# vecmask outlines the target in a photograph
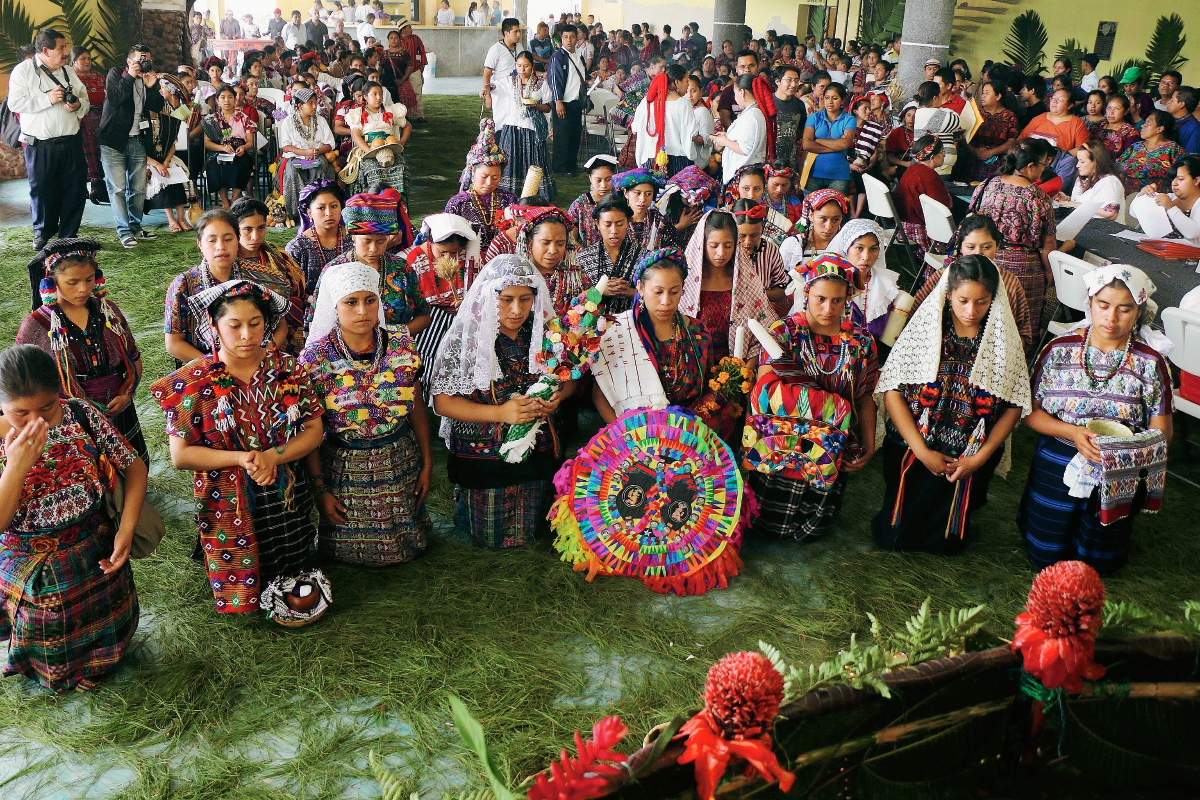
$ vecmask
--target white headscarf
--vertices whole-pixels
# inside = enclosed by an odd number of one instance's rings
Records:
[[[430,371],[431,394],[468,395],[475,391],[489,389],[493,381],[503,378],[495,350],[496,338],[499,334],[499,293],[507,288],[516,286],[532,288],[535,295],[532,311],[533,327],[528,360],[530,374],[543,374],[543,370],[536,360],[536,354],[540,351],[546,322],[554,313],[547,284],[535,266],[529,260],[513,255],[501,255],[491,260],[471,284],[451,326],[441,340]],[[450,432],[450,420],[443,417],[440,434],[448,439]]]
[[[336,305],[341,299],[356,292],[367,291],[374,293],[378,298],[381,280],[379,273],[374,269],[360,262],[351,262],[332,266],[322,275],[314,307],[314,313],[305,344],[306,348],[328,335],[337,323]],[[380,301],[377,305],[380,326],[384,325],[384,305]]]
[[[1144,342],[1165,357],[1174,349],[1175,345],[1166,335],[1153,329],[1151,325],[1158,312],[1157,303],[1150,298],[1158,289],[1151,279],[1140,269],[1131,265],[1113,264],[1100,267],[1084,274],[1082,279],[1086,287],[1089,300],[1105,287],[1118,280],[1126,285],[1139,309],[1138,334]],[[1073,326],[1072,330],[1090,327],[1093,323],[1089,301],[1084,309],[1085,319]]]
[[[867,324],[887,313],[890,305],[901,292],[897,283],[898,274],[887,268],[885,236],[882,227],[872,220],[862,219],[852,219],[845,222],[837,235],[831,241],[828,249],[847,259],[849,250],[857,240],[867,235],[875,236],[880,246],[879,255],[871,270],[871,277],[865,293],[861,292],[854,295],[853,302],[863,311]]]
[[[480,246],[479,238],[469,221],[460,215],[448,213],[440,213],[427,216],[422,221],[422,233],[427,234],[429,240],[435,243],[443,242],[452,235],[460,235],[468,241],[464,255],[468,258],[479,258]]]
[[[1030,383],[1022,342],[1012,314],[1003,282],[998,281],[996,294],[986,321],[976,357],[969,379],[972,385],[1021,409],[1022,418],[1032,412]],[[932,293],[912,317],[892,349],[882,370],[876,390],[877,395],[907,385],[924,385],[936,381],[942,352],[943,318],[951,269],[946,269],[942,274]]]

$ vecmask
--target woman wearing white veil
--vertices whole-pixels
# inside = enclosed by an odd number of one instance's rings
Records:
[[[546,526],[545,517],[553,497],[552,478],[561,461],[562,451],[553,415],[562,400],[572,394],[575,382],[566,380],[548,401],[527,397],[523,392],[544,374],[535,357],[541,348],[546,321],[554,316],[548,286],[533,263],[518,256],[504,255],[490,261],[472,283],[450,329],[443,338],[429,374],[436,412],[443,417],[440,430],[449,450],[448,475],[456,487],[456,525],[479,544],[494,547],[522,546]],[[506,462],[499,453],[509,426],[529,422],[545,418],[529,458],[517,464]]]

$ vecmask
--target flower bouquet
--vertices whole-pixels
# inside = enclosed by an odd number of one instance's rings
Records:
[[[607,326],[607,318],[599,311],[608,276],[602,276],[598,284],[574,298],[565,316],[547,320],[541,350],[535,358],[546,373],[525,391],[525,396],[547,401],[565,381],[580,379],[598,356],[601,338]],[[532,450],[543,421],[539,420],[510,426],[500,452],[505,461],[512,463],[522,463]]]

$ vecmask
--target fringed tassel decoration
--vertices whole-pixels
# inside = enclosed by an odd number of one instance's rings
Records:
[[[761,510],[755,494],[750,485],[746,483],[743,487],[743,493],[739,519],[730,537],[731,544],[740,550],[745,533],[751,529],[754,521],[760,514]]]
[[[727,544],[718,556],[702,567],[686,575],[666,577],[644,577],[643,582],[646,587],[659,594],[673,593],[678,596],[695,596],[702,595],[713,589],[727,587],[729,578],[735,577],[744,566],[735,547]]]
[[[956,533],[960,539],[965,537],[968,516],[971,484],[973,479],[973,475],[957,482],[952,501],[944,538],[949,538]]]
[[[577,520],[570,507],[570,495],[563,495],[553,504],[549,514],[550,527],[555,533],[554,547],[562,555],[560,560],[575,565],[586,563],[590,555],[582,540],[582,535]]]
[[[903,507],[905,486],[907,473],[910,468],[917,460],[911,449],[908,449],[902,459],[900,478],[896,499],[890,524],[894,527],[899,524],[901,520]]]

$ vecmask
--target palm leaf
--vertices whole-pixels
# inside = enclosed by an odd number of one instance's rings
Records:
[[[868,6],[869,12],[862,20],[859,35],[859,40],[871,43],[881,43],[887,36],[893,32],[893,27],[902,25],[904,4],[903,0],[876,0]]]
[[[1069,38],[1060,45],[1055,53],[1055,60],[1065,58],[1069,59],[1072,65],[1071,76],[1073,83],[1078,84],[1082,76],[1082,71],[1081,67],[1082,59],[1088,52],[1084,47],[1073,38]]]
[[[73,45],[87,46],[88,41],[95,37],[93,29],[94,21],[92,13],[86,7],[87,0],[49,0],[62,10],[61,18],[65,26],[67,35]]]
[[[1025,74],[1032,75],[1044,72],[1045,48],[1049,37],[1038,13],[1031,10],[1016,17],[1013,21],[1004,45],[1003,55],[1022,69]]]
[[[826,34],[826,25],[827,11],[825,7],[813,7],[812,13],[810,17],[809,28],[809,33],[815,37],[819,46]]]
[[[53,17],[35,23],[22,0],[0,0],[0,72],[8,73],[21,61],[20,46],[31,44],[37,31],[55,24],[59,18]]]
[[[1154,33],[1145,53],[1145,61],[1149,74],[1146,86],[1153,86],[1157,84],[1163,72],[1177,70],[1190,59],[1182,55],[1187,39],[1183,32],[1184,22],[1178,14],[1173,13],[1169,16],[1159,17]]]
[[[140,24],[140,15],[139,4],[131,3],[126,0],[97,0],[96,7],[100,24],[94,26],[93,34],[87,44],[101,69],[106,69],[123,64],[130,46],[135,42]]]
[[[1126,70],[1135,67],[1142,69],[1144,75],[1147,69],[1147,64],[1143,59],[1132,58],[1115,64],[1110,74],[1119,82]],[[1143,81],[1143,86],[1145,85],[1145,81]]]

